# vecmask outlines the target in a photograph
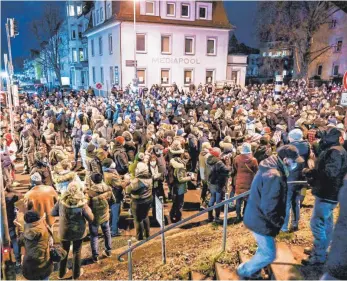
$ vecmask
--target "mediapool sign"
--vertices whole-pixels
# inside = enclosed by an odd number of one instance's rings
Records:
[[[184,57],[176,58],[168,58],[162,57],[164,58],[152,58],[152,63],[167,64],[186,64],[184,65],[191,64],[200,64],[200,60],[196,58],[182,58]]]

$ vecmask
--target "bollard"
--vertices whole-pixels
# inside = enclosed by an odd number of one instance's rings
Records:
[[[228,211],[228,204],[225,204],[224,207],[224,212],[223,229],[223,238],[222,251],[225,252],[226,248],[226,241],[227,227]],[[227,200],[229,199],[229,195],[227,192],[225,195],[225,200]]]
[[[129,251],[128,254],[128,272],[129,280],[132,280],[132,251]],[[131,239],[129,239],[128,242],[128,248],[131,248]]]

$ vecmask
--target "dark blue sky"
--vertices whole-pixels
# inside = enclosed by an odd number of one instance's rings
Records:
[[[28,57],[32,48],[37,48],[37,42],[32,33],[30,27],[32,21],[41,17],[46,4],[53,5],[58,5],[62,8],[66,3],[62,1],[0,1],[1,9],[1,62],[3,59],[3,53],[7,51],[7,42],[5,30],[6,18],[16,17],[19,25],[19,34],[16,38],[12,39],[12,53],[13,59],[20,56],[24,57]],[[255,26],[254,21],[257,8],[257,1],[251,1],[243,2],[239,1],[225,1],[225,7],[227,11],[230,22],[237,27],[235,32],[239,42],[243,42],[253,47],[257,47],[258,44],[255,38]]]

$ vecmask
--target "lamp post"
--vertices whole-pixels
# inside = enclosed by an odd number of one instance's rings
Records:
[[[136,0],[133,0],[133,8],[134,20],[133,18],[134,24],[134,77],[133,84],[136,88],[137,84],[137,69],[136,52],[137,37],[136,34]]]

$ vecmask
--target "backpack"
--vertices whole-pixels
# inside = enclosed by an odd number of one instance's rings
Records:
[[[125,175],[128,171],[128,167],[129,165],[127,155],[125,151],[115,151],[114,156],[114,160],[116,167],[117,172],[121,175]],[[127,161],[124,161],[125,160]]]

